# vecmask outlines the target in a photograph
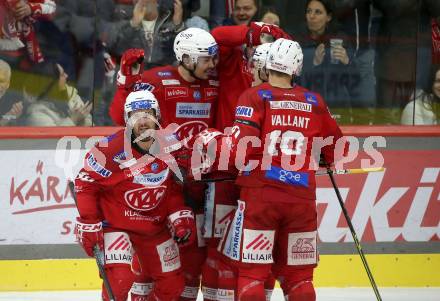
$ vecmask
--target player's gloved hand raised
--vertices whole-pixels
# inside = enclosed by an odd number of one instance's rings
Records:
[[[281,29],[281,28],[276,25],[269,24],[261,22],[250,22],[250,28],[248,32],[248,45],[249,47],[260,45],[262,42],[262,36],[272,36],[273,40],[276,40],[280,38],[291,39],[293,38]],[[265,41],[268,42],[273,42],[271,41]]]
[[[102,251],[104,248],[104,236],[101,222],[93,221],[87,221],[77,216],[76,229],[76,234],[77,240],[80,244],[89,257],[94,257],[93,249],[96,244]]]
[[[168,217],[171,234],[176,243],[183,246],[191,245],[195,240],[196,226],[193,211],[185,209],[173,213]]]
[[[143,49],[133,48],[129,49],[123,53],[120,63],[120,69],[118,73],[117,82],[118,86],[130,89],[135,83],[140,82],[142,72],[144,68],[144,56],[145,54]]]

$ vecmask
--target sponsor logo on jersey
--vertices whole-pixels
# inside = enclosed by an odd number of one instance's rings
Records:
[[[87,159],[87,163],[90,168],[97,173],[103,177],[109,177],[112,173],[112,172],[105,168],[100,164],[99,164],[95,158],[91,153]]]
[[[83,172],[79,172],[76,178],[77,179],[78,179],[84,182],[94,182],[95,180],[91,177],[89,173],[82,171]]]
[[[155,88],[152,84],[148,83],[136,83],[133,87],[133,91],[148,91],[153,92]]]
[[[184,87],[167,87],[166,86],[165,91],[166,98],[175,98],[184,97],[188,97],[188,88]]]
[[[154,172],[158,170],[159,166],[159,164],[155,162],[156,163],[152,163],[151,168],[152,171]]]
[[[273,109],[281,109],[294,110],[306,112],[312,112],[312,105],[309,103],[300,102],[294,101],[287,100],[283,101],[270,101],[270,108]]]
[[[113,157],[113,161],[117,163],[121,163],[126,160],[127,160],[127,153],[123,150],[119,152]]]
[[[274,126],[285,126],[302,128],[307,129],[309,124],[310,118],[305,117],[301,116],[283,115],[272,115],[271,118],[271,124]]]
[[[199,90],[195,90],[193,93],[193,96],[196,101],[200,101],[200,100],[202,97],[201,92]]]
[[[228,223],[233,219],[236,207],[231,205],[216,205],[215,215],[214,236],[215,237],[222,237]]]
[[[157,72],[157,75],[160,77],[167,77],[172,76],[172,72],[170,71],[161,71]]]
[[[209,85],[219,87],[219,81],[215,80],[210,80],[208,81]]]
[[[170,238],[170,239],[158,245],[157,245],[156,249],[161,262],[162,272],[170,272],[180,268],[181,265],[180,260],[178,247],[174,240]]]
[[[238,117],[252,117],[254,109],[251,107],[242,106],[238,106],[236,109],[235,116]]]
[[[240,252],[242,237],[242,233],[244,218],[245,202],[238,200],[238,207],[235,213],[234,219],[232,221],[231,228],[228,234],[228,237],[225,244],[224,254],[230,258],[236,260],[240,260]]]
[[[308,187],[308,180],[309,174],[305,172],[298,172],[285,170],[281,168],[275,166],[271,166],[271,168],[265,172],[265,176],[266,178],[278,181],[291,185],[298,185],[306,187]]]
[[[123,263],[130,264],[132,259],[132,247],[131,243],[127,234],[123,232],[112,232],[104,234],[105,238],[104,240],[105,248],[105,263]]]
[[[169,171],[168,167],[166,169],[159,173],[151,173],[135,175],[133,178],[133,183],[140,184],[148,186],[156,186],[162,184],[167,178]],[[157,171],[158,165],[157,163],[153,163],[153,165],[156,164],[157,166],[155,166],[155,167]],[[153,166],[150,167],[153,169]]]
[[[224,301],[234,301],[234,290],[220,289],[220,287],[217,291],[216,298],[211,300]]]
[[[162,80],[162,83],[164,86],[169,85],[180,85],[180,81],[176,79],[164,79],[166,80]]]
[[[304,95],[307,102],[312,104],[313,105],[317,105],[318,103],[318,101],[316,95],[312,93],[306,92],[304,92]]]
[[[208,128],[208,126],[205,122],[196,120],[192,121],[189,121],[182,124],[175,131],[175,138],[176,140],[185,142],[186,141],[193,137],[202,131]]]
[[[216,88],[205,88],[204,91],[205,94],[205,98],[209,99],[210,98],[216,98],[218,95],[218,89]]]
[[[210,117],[210,113],[211,105],[210,103],[177,103],[176,106],[176,117],[179,118],[208,118]]]
[[[130,220],[141,221],[159,222],[161,218],[161,216],[160,215],[156,216],[145,215],[138,211],[137,211],[130,209],[126,209],[128,210],[124,210],[124,216],[129,218]]]
[[[289,265],[297,265],[316,264],[317,260],[316,239],[316,230],[311,232],[289,233],[288,240],[288,256],[287,260]]]
[[[272,251],[274,242],[274,236],[275,232],[272,230],[258,230],[244,229],[243,247],[242,256],[242,261],[250,263],[273,263]]]
[[[158,187],[144,187],[131,190],[127,191],[124,195],[124,198],[128,206],[134,210],[145,211],[151,210],[158,206],[162,198],[165,193],[166,187],[164,186],[160,186]]]
[[[258,93],[259,97],[264,101],[270,101],[274,98],[273,97],[272,91],[268,90],[259,90]]]

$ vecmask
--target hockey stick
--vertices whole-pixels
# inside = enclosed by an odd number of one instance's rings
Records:
[[[100,275],[103,280],[104,286],[107,292],[110,301],[116,301],[108,278],[106,274],[104,266],[105,262],[104,256],[104,252],[100,249],[98,245],[94,245],[93,252]],[[69,180],[68,183],[69,188],[76,205],[77,205],[76,192],[75,194],[74,186],[74,182]]]
[[[347,223],[349,227],[351,233],[356,247],[368,276],[370,282],[375,294],[378,301],[382,301],[382,299],[374,279],[361,246],[354,228],[343,201],[338,188],[335,181],[333,174],[335,174],[335,171],[330,169],[330,167],[327,167],[327,173],[329,176],[338,199],[340,205]],[[384,171],[383,167],[382,170],[373,170],[376,171]],[[362,173],[360,172],[353,172],[356,173]]]
[[[377,167],[379,168],[364,168],[346,169],[332,170],[330,169],[331,174],[335,174],[339,175],[344,174],[360,174],[372,172],[378,172],[383,171],[386,169],[382,167]],[[235,181],[236,179],[237,178],[229,177],[223,177],[225,178],[209,179],[194,180],[194,182],[203,182],[201,183],[208,182],[206,183],[214,182],[231,181]],[[317,176],[327,175],[328,174],[328,170],[319,170],[315,172],[316,177]]]

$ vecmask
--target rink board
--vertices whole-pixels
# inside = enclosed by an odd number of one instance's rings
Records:
[[[57,260],[6,260],[0,261],[1,280],[0,285],[0,291],[27,291],[50,290],[77,290],[99,289],[101,283],[94,260],[88,259],[59,259]],[[373,254],[366,257],[378,286],[385,287],[440,287],[440,254],[389,254],[383,255]],[[370,284],[359,256],[355,254],[351,255],[323,255],[315,272],[315,286],[320,287],[368,287]]]
[[[0,291],[75,290],[99,289],[100,284],[94,260],[84,258],[84,253],[75,243],[73,229],[74,219],[77,214],[66,180],[74,175],[82,162],[84,151],[96,140],[88,137],[105,136],[113,132],[115,128],[66,128],[62,132],[63,136],[74,137],[79,143],[68,153],[56,153],[55,148],[60,142],[60,131],[55,128],[36,128],[24,130],[17,128],[0,128],[0,154],[3,160],[2,173],[0,184],[0,229],[9,229],[0,233]],[[343,127],[344,134],[365,138],[369,136],[386,136],[387,147],[380,150],[384,154],[386,172],[360,175],[338,176],[337,181],[346,206],[364,250],[378,286],[395,287],[440,287],[440,127]],[[369,287],[369,281],[356,250],[331,185],[326,176],[318,178],[317,200],[321,262],[315,273],[315,284],[319,287]],[[358,160],[347,168],[356,168],[359,164]]]

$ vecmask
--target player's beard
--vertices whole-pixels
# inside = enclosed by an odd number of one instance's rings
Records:
[[[154,129],[147,127],[141,127],[143,128],[139,128],[135,133],[136,139],[135,137],[135,142],[148,142],[155,138],[154,137],[155,129]]]

